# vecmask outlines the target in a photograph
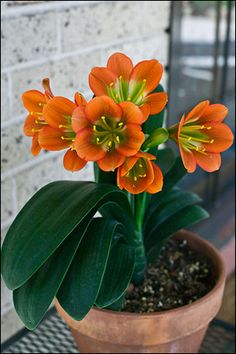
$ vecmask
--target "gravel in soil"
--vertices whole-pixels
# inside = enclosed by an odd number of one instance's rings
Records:
[[[206,294],[213,288],[215,284],[213,280],[211,268],[208,260],[203,256],[191,250],[188,245],[186,240],[169,240],[163,248],[156,263],[148,266],[143,285],[135,286],[131,284],[126,294],[122,311],[139,313],[154,312],[168,310],[192,303]]]

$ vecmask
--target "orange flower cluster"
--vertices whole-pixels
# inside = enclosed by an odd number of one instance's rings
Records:
[[[26,119],[24,127],[25,134],[32,137],[32,154],[36,156],[43,149],[51,151],[67,149],[64,158],[64,167],[70,171],[77,171],[83,168],[88,161],[95,161],[103,171],[113,171],[117,169],[117,185],[133,194],[145,192],[156,193],[162,189],[163,179],[161,170],[153,161],[157,157],[140,150],[146,138],[141,125],[148,119],[149,115],[161,112],[167,103],[167,96],[165,92],[152,93],[161,80],[163,69],[161,64],[156,60],[145,60],[134,66],[130,58],[120,53],[115,53],[109,59],[106,67],[94,67],[89,74],[89,85],[95,96],[88,103],[81,94],[75,93],[74,102],[64,97],[53,95],[47,78],[43,80],[44,93],[36,90],[31,90],[24,93],[22,97],[23,103],[29,114]],[[227,108],[222,105],[209,105],[209,101],[204,101],[194,108],[187,116],[183,116],[180,123],[169,129],[170,137],[178,143],[183,162],[188,172],[194,172],[197,164],[207,171],[214,171],[220,167],[220,152],[225,150],[232,144],[233,138],[230,129],[222,122],[227,113]]]

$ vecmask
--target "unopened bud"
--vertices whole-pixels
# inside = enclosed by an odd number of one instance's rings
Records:
[[[153,147],[155,147],[167,141],[169,137],[169,133],[167,129],[163,128],[158,128],[154,130],[145,141],[142,147],[142,149],[149,149]]]

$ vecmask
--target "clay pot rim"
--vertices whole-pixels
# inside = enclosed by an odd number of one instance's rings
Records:
[[[209,242],[197,234],[186,230],[181,230],[175,234],[175,238],[180,238],[181,235],[188,235],[192,240],[202,244],[203,248],[210,250],[214,255],[215,259],[217,259],[217,263],[218,267],[217,271],[218,275],[218,278],[214,287],[206,294],[192,303],[178,307],[173,309],[162,311],[147,313],[134,313],[122,311],[122,312],[110,310],[102,308],[92,307],[93,311],[98,312],[107,313],[107,315],[112,316],[112,315],[122,317],[122,316],[129,317],[133,318],[138,317],[143,319],[148,318],[160,317],[165,316],[172,316],[173,313],[177,314],[178,312],[181,313],[184,311],[194,311],[201,304],[205,304],[205,302],[209,300],[213,297],[215,292],[221,287],[224,281],[226,272],[224,263],[222,258],[218,250]],[[211,261],[212,257],[207,258]]]

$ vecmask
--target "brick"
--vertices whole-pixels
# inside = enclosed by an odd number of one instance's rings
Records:
[[[143,16],[143,20],[145,25],[144,28],[144,34],[147,35],[153,36],[158,35],[165,29],[169,26],[170,8],[171,1],[145,1],[144,3]]]
[[[1,120],[4,121],[8,120],[9,118],[9,95],[8,97],[9,90],[9,86],[8,78],[6,74],[2,74],[1,77]]]
[[[1,164],[2,172],[6,172],[8,170],[16,167],[34,158],[35,159],[31,153],[31,137],[26,137],[23,133],[23,122],[15,124],[2,129],[1,150]]]
[[[93,168],[92,164],[85,165],[85,168],[80,171],[72,173],[64,169],[62,161],[63,160],[63,156],[61,157],[56,157],[43,162],[36,166],[32,169],[29,169],[19,174],[16,179],[17,191],[17,196],[19,211],[25,204],[36,192],[38,190],[45,185],[53,181],[60,180],[78,180],[76,181],[88,180],[93,181]]]
[[[143,14],[142,12],[143,2],[123,1],[116,1],[118,2],[95,4],[84,6],[77,9],[68,9],[61,13],[62,25],[61,23],[62,37],[62,51],[72,51],[81,47],[109,43],[122,38],[136,38],[140,35],[142,35],[143,27]]]
[[[7,180],[1,182],[1,204],[2,208],[1,213],[1,222],[3,222],[7,220],[12,217],[13,217],[14,211],[14,204],[13,193],[14,191],[12,178]]]
[[[12,94],[13,99],[12,112],[12,116],[18,115],[26,112],[21,101],[21,94],[26,91],[32,89],[42,90],[41,82],[44,77],[50,77],[52,89],[55,95],[61,95],[69,98],[73,98],[75,92],[78,90],[83,93],[87,92],[89,90],[88,79],[88,75],[92,67],[101,65],[101,57],[100,50],[96,50],[88,54],[84,53],[73,57],[59,60],[35,67],[18,70],[12,73],[12,86],[14,90]]]
[[[56,18],[55,13],[46,13],[42,15],[26,15],[15,18],[2,19],[2,66],[5,67],[33,60],[39,60],[37,59],[48,57],[57,51],[57,47]]]

